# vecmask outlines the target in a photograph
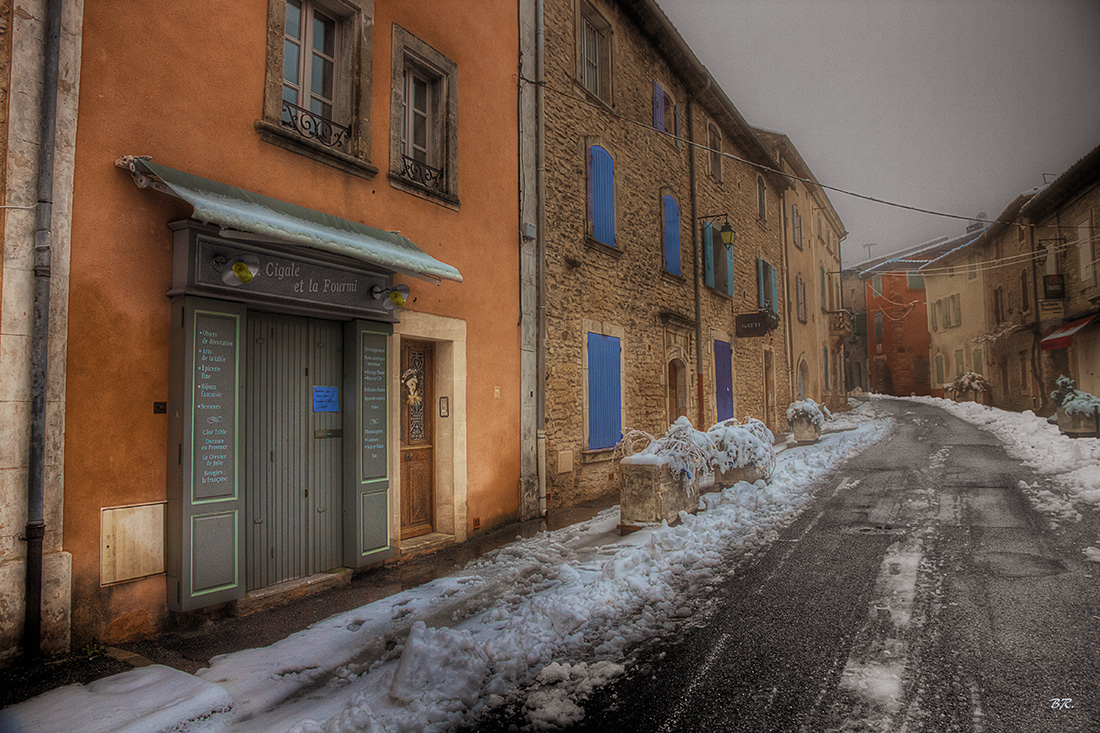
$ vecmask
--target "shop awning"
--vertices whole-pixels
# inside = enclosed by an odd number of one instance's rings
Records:
[[[194,218],[200,221],[354,258],[378,267],[404,274],[435,280],[462,281],[462,276],[455,267],[439,261],[422,251],[406,237],[221,183],[151,162],[148,158],[127,156],[119,162],[130,169],[139,187],[152,187],[187,201],[194,207]]]
[[[1042,338],[1041,345],[1043,350],[1054,350],[1069,347],[1073,342],[1074,336],[1097,318],[1099,314],[1095,314],[1061,325]]]

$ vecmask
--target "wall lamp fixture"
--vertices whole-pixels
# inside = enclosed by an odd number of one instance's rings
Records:
[[[723,245],[730,250],[736,241],[736,233],[728,221],[728,214],[722,212],[721,214],[707,215],[699,217],[697,221],[710,221],[722,218],[724,223],[719,230],[719,234]]]

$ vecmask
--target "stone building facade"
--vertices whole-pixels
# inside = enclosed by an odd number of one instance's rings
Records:
[[[834,409],[846,409],[847,377],[844,367],[844,351],[847,340],[853,333],[852,313],[845,307],[841,286],[841,243],[847,235],[841,220],[807,164],[787,136],[780,133],[758,130],[758,134],[792,179],[790,188],[783,194],[784,251],[787,262],[785,283],[792,369],[792,400],[809,397]]]
[[[72,606],[70,591],[72,556],[63,543],[64,464],[66,447],[66,352],[69,291],[70,240],[84,3],[79,0],[62,4],[57,79],[47,79],[43,63],[47,20],[46,3],[41,0],[19,0],[0,4],[0,170],[5,184],[0,219],[3,235],[3,255],[0,267],[0,518],[0,664],[21,651],[27,606],[27,539],[33,519],[28,497],[36,464],[44,467],[40,480],[43,502],[37,511],[43,536],[40,608],[40,649],[47,654],[69,650]],[[42,132],[43,90],[56,94],[57,106],[49,212],[44,223],[39,220]],[[37,230],[43,225],[52,253],[49,280],[48,327],[36,333],[34,321]],[[48,355],[44,393],[44,441],[33,447],[31,436],[35,402],[32,392],[33,353],[41,337]]]
[[[1100,226],[1100,147],[1096,147],[1028,201],[1019,212],[1024,222],[1023,246],[1034,252],[1035,271],[1043,274],[1042,281],[1036,280],[1041,357],[1036,362],[1042,412],[1053,410],[1049,397],[1059,375],[1071,376],[1081,390],[1100,395],[1100,248],[1096,234]]]
[[[784,177],[758,171],[757,164],[776,169],[778,165],[654,3],[646,0],[551,0],[545,4],[545,360],[546,487],[550,506],[571,504],[617,489],[613,447],[624,427],[660,434],[681,414],[705,428],[720,417],[764,417],[775,430],[790,391],[780,275],[783,270],[780,194],[787,185]],[[779,313],[778,326],[760,337],[736,338],[735,316],[759,311],[762,305]],[[727,222],[738,237],[729,254],[716,234]],[[749,161],[741,164],[721,152]]]

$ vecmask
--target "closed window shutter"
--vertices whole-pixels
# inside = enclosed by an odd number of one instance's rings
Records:
[[[771,292],[771,311],[777,315],[779,314],[778,301],[778,289],[777,272],[775,268],[769,264],[768,267],[770,276]]]
[[[732,381],[732,351],[730,343],[715,339],[714,345],[715,361],[715,381],[717,414],[719,422],[735,417],[734,416]]]
[[[931,321],[931,331],[937,331],[938,327],[937,322],[937,318],[938,300],[932,304],[930,311]]]
[[[764,271],[765,264],[763,260],[758,258],[757,261],[757,273],[758,295],[758,307],[760,310],[764,310],[766,305]]]
[[[676,275],[681,275],[680,230],[679,223],[678,204],[672,196],[666,195],[663,199],[664,219],[663,234],[665,270]]]
[[[620,341],[617,337],[588,333],[588,399],[589,421],[589,450],[613,448],[621,439]]]
[[[727,248],[723,245],[721,245],[725,252],[726,262],[726,277],[725,292],[730,296],[734,295],[735,289],[734,264],[734,256],[732,246]]]
[[[826,306],[826,277],[825,272],[823,267],[819,267],[820,273],[821,297],[821,306],[824,310]]]
[[[653,109],[653,126],[660,131],[665,131],[665,96],[661,85],[655,81],[654,84]]]
[[[590,147],[590,207],[592,226],[592,238],[609,246],[615,246],[615,208],[614,185],[614,163],[610,154],[602,146],[594,145]]]
[[[674,106],[674,124],[675,126],[674,131],[677,138],[676,143],[678,148],[683,148],[683,142],[681,130],[681,110],[679,106]]]
[[[705,222],[703,226],[704,267],[705,281],[706,285],[713,288],[715,283],[714,272],[714,263],[712,233],[712,227],[710,222]]]

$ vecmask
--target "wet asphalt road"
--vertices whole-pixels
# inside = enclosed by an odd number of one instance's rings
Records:
[[[848,462],[771,548],[711,587],[700,614],[671,638],[654,640],[635,652],[625,675],[582,702],[586,717],[573,729],[611,731],[988,731],[1035,732],[1100,731],[1100,566],[1085,561],[1080,548],[1096,542],[1100,527],[1095,511],[1082,509],[1083,519],[1053,529],[1048,518],[1033,511],[1018,484],[1041,480],[1008,456],[992,436],[932,406],[903,401],[876,402],[896,415],[896,432]]]

